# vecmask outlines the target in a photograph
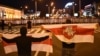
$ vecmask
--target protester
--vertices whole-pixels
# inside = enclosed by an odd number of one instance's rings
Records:
[[[7,39],[4,37],[0,35],[4,41],[8,42],[9,43],[14,43],[15,42],[17,46],[18,50],[18,56],[31,56],[31,48],[32,42],[39,42],[47,39],[49,36],[39,37],[41,38],[37,38],[30,36],[25,35],[27,34],[27,28],[25,27],[21,27],[20,30],[20,34],[22,35],[12,38],[14,39]]]
[[[30,29],[32,28],[32,21],[31,23],[30,18],[27,22],[27,28]]]
[[[5,21],[3,20],[1,20],[1,26],[2,32],[4,30],[5,26]]]
[[[75,54],[75,43],[72,43],[62,42],[63,49],[62,50],[62,56],[74,56]],[[72,23],[70,19],[66,20],[67,25],[68,24],[71,24]]]
[[[8,25],[8,31],[12,31],[12,24],[9,20]]]

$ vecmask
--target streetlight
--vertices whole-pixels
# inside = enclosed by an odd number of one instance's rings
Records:
[[[75,4],[76,6],[75,2],[68,2],[65,6],[65,8],[69,8],[72,7],[73,12],[73,16],[75,12]]]
[[[50,2],[50,4],[46,4],[46,7],[48,7],[48,12],[50,17],[52,11],[55,7],[54,6],[54,2]]]
[[[79,13],[81,17],[81,0],[79,0]]]
[[[26,4],[23,8],[23,6],[19,7],[22,9],[21,14],[21,24],[23,24],[23,20],[24,10],[29,8],[28,7]]]
[[[28,9],[28,6],[26,4],[23,8],[21,5],[22,13],[23,15],[24,13],[24,9]]]
[[[48,7],[48,12],[50,15],[50,6],[49,5],[45,5]]]
[[[74,1],[73,4],[73,16],[75,12],[75,6],[77,5]]]
[[[37,2],[38,0],[31,0],[34,1],[35,1],[35,17],[37,17]],[[40,1],[41,1],[43,0],[39,0]]]
[[[54,6],[54,2],[51,2],[50,6],[52,6],[50,7]]]
[[[37,1],[35,0],[35,13],[37,13]]]

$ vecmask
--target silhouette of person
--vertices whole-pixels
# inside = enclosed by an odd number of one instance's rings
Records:
[[[30,29],[32,28],[32,21],[31,23],[30,18],[27,23],[27,28]]]
[[[20,33],[21,35],[16,37],[12,39],[8,39],[2,36],[2,39],[7,42],[10,43],[16,43],[18,51],[18,56],[31,56],[31,48],[32,42],[39,42],[47,39],[49,36],[39,37],[41,38],[35,38],[31,36],[27,36],[26,33],[27,35],[27,28],[25,27],[21,27],[20,29]]]
[[[4,30],[5,24],[4,20],[1,20],[1,26],[2,32]]]
[[[12,22],[8,22],[8,31],[12,31]]]
[[[75,52],[75,43],[70,43],[62,42],[63,49],[62,50],[62,56],[74,56]],[[67,19],[66,22],[67,24],[71,24],[73,22],[69,19]]]

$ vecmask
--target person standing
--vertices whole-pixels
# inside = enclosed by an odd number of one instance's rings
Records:
[[[12,24],[10,20],[8,23],[8,31],[12,31]]]
[[[2,31],[3,31],[5,27],[5,23],[4,20],[1,20],[1,27]]]
[[[62,48],[63,46],[62,51],[62,56],[74,56],[75,54],[75,43],[62,42]],[[67,19],[66,22],[67,24],[71,24],[73,22],[69,19]]]
[[[30,18],[27,22],[27,28],[30,29],[32,28],[32,21],[31,23]]]
[[[31,36],[27,36],[27,28],[25,27],[21,27],[20,29],[20,33],[21,35],[16,37],[12,39],[6,39],[5,37],[1,36],[0,37],[2,37],[3,40],[9,43],[16,43],[18,51],[18,56],[31,56],[31,50],[32,42],[39,42],[47,39],[48,37],[49,39],[49,36],[39,37],[41,38],[36,38]]]

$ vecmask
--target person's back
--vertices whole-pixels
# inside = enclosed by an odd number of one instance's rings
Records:
[[[33,28],[32,27],[32,22],[29,20],[27,23],[28,30],[29,29]]]
[[[18,50],[18,54],[23,55],[23,54],[31,56],[31,45],[32,43],[31,38],[33,37],[27,36],[20,36],[16,37],[16,41],[15,39],[17,46]]]

